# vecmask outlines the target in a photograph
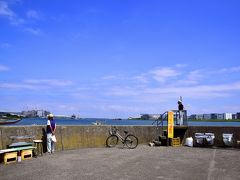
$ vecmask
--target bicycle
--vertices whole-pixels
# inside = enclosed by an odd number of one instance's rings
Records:
[[[117,145],[119,140],[123,143],[122,144],[127,146],[128,148],[133,149],[137,147],[138,145],[138,138],[135,136],[131,134],[128,134],[128,131],[124,131],[125,135],[125,137],[123,137],[119,134],[119,130],[114,126],[113,128],[112,126],[109,132],[110,136],[106,139],[106,146],[109,147],[115,147]]]

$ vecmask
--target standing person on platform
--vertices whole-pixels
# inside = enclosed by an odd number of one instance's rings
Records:
[[[53,118],[53,114],[49,114],[48,116],[47,127],[47,151],[50,155],[50,153],[54,153],[55,147],[55,142],[53,140],[53,136],[55,139],[56,124]]]
[[[182,102],[181,98],[179,101],[178,99],[178,107],[179,115],[177,125],[183,125],[183,121],[184,111],[183,112],[184,108],[184,107],[182,103]]]

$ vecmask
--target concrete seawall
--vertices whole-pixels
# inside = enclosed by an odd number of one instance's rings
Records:
[[[56,135],[57,141],[56,146],[56,150],[65,150],[82,148],[101,147],[106,147],[106,139],[109,135],[110,126],[57,126]],[[34,140],[35,139],[43,139],[46,143],[46,137],[45,126],[5,126],[0,128],[0,149],[3,149],[13,142],[10,138],[12,136],[35,136]],[[121,133],[119,134],[124,134],[122,130],[127,130],[131,134],[137,135],[140,145],[148,142],[155,138],[156,134],[156,128],[151,126],[117,126]]]
[[[110,126],[58,126],[56,133],[57,141],[56,146],[56,150],[60,151],[62,150],[77,149],[81,148],[98,147],[105,147],[106,138],[108,137],[109,133]],[[214,146],[223,146],[222,133],[233,133],[233,137],[234,147],[238,147],[237,143],[240,139],[240,127],[203,127],[198,126],[194,127],[187,127],[183,128],[175,127],[175,134],[180,136],[183,141],[187,137],[194,137],[194,133],[198,132],[205,133],[215,133],[215,142]],[[0,128],[0,149],[5,149],[8,145],[12,143],[11,136],[35,136],[34,140],[35,139],[42,139],[46,142],[45,130],[45,126],[4,126]],[[157,131],[155,126],[117,126],[122,135],[124,130],[130,131],[128,132],[137,136],[140,144],[146,144],[156,138],[157,138]]]

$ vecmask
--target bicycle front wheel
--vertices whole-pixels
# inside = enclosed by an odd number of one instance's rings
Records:
[[[131,149],[133,149],[137,147],[138,145],[138,138],[136,136],[132,135],[128,135],[128,137],[127,135],[124,141],[127,147]]]
[[[111,135],[107,138],[106,142],[106,146],[109,147],[115,147],[118,143],[118,137],[115,135]]]

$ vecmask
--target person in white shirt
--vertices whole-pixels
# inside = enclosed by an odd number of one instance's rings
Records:
[[[49,114],[48,116],[47,127],[47,151],[50,155],[50,153],[54,153],[55,147],[55,142],[53,140],[53,135],[55,138],[56,124],[53,118],[53,114]]]

